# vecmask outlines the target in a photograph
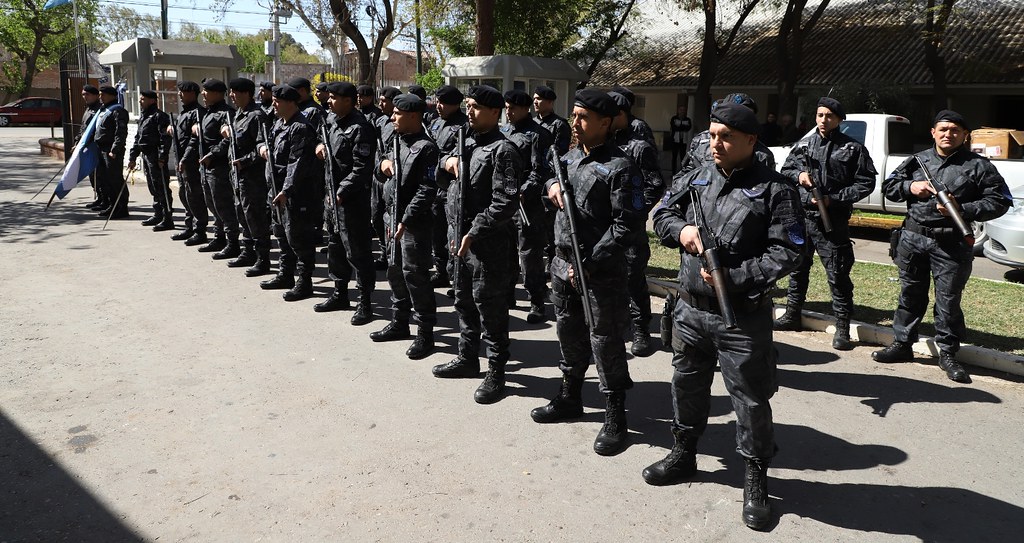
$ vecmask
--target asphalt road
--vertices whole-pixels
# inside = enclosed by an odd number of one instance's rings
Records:
[[[628,395],[631,446],[617,457],[600,457],[591,451],[604,409],[592,371],[584,390],[586,413],[579,422],[541,426],[530,421],[529,409],[545,403],[558,387],[558,347],[551,324],[526,325],[524,307],[514,311],[508,398],[482,407],[471,401],[477,380],[437,381],[428,368],[451,358],[456,337],[450,302],[439,294],[441,353],[414,363],[403,356],[407,343],[373,344],[367,337],[385,318],[357,330],[348,324],[348,313],[319,315],[311,311],[316,299],[289,304],[223,264],[139,225],[150,197],[138,184],[132,191],[132,220],[113,221],[108,230],[81,206],[92,196],[85,186],[44,212],[45,198],[27,202],[55,165],[34,155],[33,140],[0,137],[0,480],[0,540],[5,541],[690,541],[1009,541],[1018,539],[1024,512],[1024,466],[1015,458],[1022,445],[1019,416],[1024,408],[1024,384],[980,373],[968,387],[947,381],[931,360],[891,366],[872,363],[867,345],[848,353],[833,352],[824,333],[778,335],[780,389],[773,402],[779,453],[773,462],[769,487],[777,520],[769,534],[753,533],[740,523],[742,463],[734,451],[735,420],[720,378],[714,383],[711,422],[700,445],[699,474],[690,484],[652,488],[639,477],[643,467],[663,457],[670,445],[670,354],[630,361],[635,387]],[[330,283],[321,264],[315,282],[318,298],[328,295]],[[383,279],[374,300],[383,305],[387,298]]]

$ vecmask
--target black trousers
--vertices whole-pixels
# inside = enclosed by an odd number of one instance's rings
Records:
[[[328,269],[331,281],[347,283],[355,276],[358,290],[362,299],[368,299],[375,289],[376,276],[373,261],[371,242],[372,234],[370,224],[369,191],[364,193],[338,206],[341,231],[337,231],[333,206],[326,206],[327,229],[329,233],[328,244]]]
[[[270,236],[271,232],[268,199],[268,188],[263,168],[250,167],[238,172],[238,200],[235,207],[236,217],[243,218],[240,224],[243,242],[252,243],[257,250],[269,250],[271,246]]]
[[[239,227],[238,216],[236,212],[235,199],[232,183],[229,178],[229,170],[227,164],[214,163],[213,167],[205,167],[205,182],[204,189],[207,206],[213,213],[216,219],[215,224],[215,233],[218,237],[227,235],[228,239],[237,240],[239,236]]]
[[[173,201],[169,184],[169,179],[166,175],[165,168],[160,166],[159,161],[159,154],[156,152],[145,152],[141,155],[144,172],[147,178],[147,187],[153,199],[154,216],[163,217],[172,213],[173,207]]]
[[[389,255],[388,260],[387,278],[392,292],[393,321],[408,322],[412,310],[415,314],[416,322],[421,326],[432,329],[436,323],[436,302],[433,289],[430,284],[429,274],[432,263],[432,240],[430,223],[421,226],[407,227],[398,243],[398,249],[394,263],[390,255],[394,239],[388,238],[386,247]],[[390,214],[385,212],[385,221],[390,225]]]
[[[317,235],[317,226],[323,217],[323,210],[320,205],[312,204],[305,205],[289,200],[282,214],[284,223],[283,227],[286,243],[280,243],[281,255],[281,269],[286,270],[293,266],[296,274],[302,279],[311,278],[315,267],[315,262]]]
[[[833,313],[838,318],[850,318],[853,311],[853,298],[854,286],[850,278],[850,274],[854,261],[854,255],[848,223],[850,211],[838,211],[830,215],[833,230],[829,233],[825,233],[819,215],[815,212],[808,212],[806,218],[806,228],[807,238],[806,249],[808,253],[798,268],[790,276],[787,300],[789,306],[799,307],[804,304],[809,283],[809,275],[813,260],[813,253],[817,252],[826,273],[833,300]]]
[[[515,214],[518,227],[518,255],[524,279],[524,286],[530,295],[531,304],[539,306],[543,304],[548,295],[547,278],[544,262],[547,244],[545,214],[543,206],[539,201],[524,201],[523,205],[530,223],[529,227],[525,223],[519,213]]]
[[[453,265],[462,265],[459,282],[454,285],[455,295],[455,307],[460,321],[459,358],[470,361],[478,360],[481,338],[486,346],[486,356],[490,364],[503,367],[509,358],[509,310],[507,297],[510,271],[508,267],[509,248],[514,242],[514,233],[510,227],[507,231],[498,233],[483,240],[475,240],[466,256],[452,259]],[[455,240],[454,229],[449,229],[449,240]]]
[[[449,267],[450,249],[448,245],[447,229],[448,229],[446,212],[445,209],[447,198],[447,190],[439,190],[435,199],[432,205],[432,221],[431,230],[433,253],[433,260],[434,268],[437,272],[447,276],[449,273]]]
[[[630,315],[634,328],[647,332],[652,318],[650,295],[647,283],[646,271],[651,254],[650,244],[645,230],[639,233],[635,242],[628,247],[625,252],[627,267],[627,277],[626,281],[629,298]]]

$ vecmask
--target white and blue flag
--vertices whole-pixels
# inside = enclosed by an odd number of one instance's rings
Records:
[[[44,10],[49,9],[63,5],[71,2],[73,0],[47,0],[44,5]]]
[[[59,199],[64,199],[70,191],[97,168],[99,160],[99,150],[92,137],[101,114],[95,114],[87,126],[73,152],[54,193]]]

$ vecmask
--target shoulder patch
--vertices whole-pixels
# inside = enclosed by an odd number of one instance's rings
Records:
[[[595,164],[594,166],[597,171],[603,175],[607,175],[610,174],[610,170],[603,165],[601,164]]]
[[[706,186],[710,184],[709,180],[705,178],[698,178],[691,181],[690,184],[696,186]]]
[[[514,167],[508,166],[504,171],[504,180],[503,189],[505,193],[511,196],[518,194],[519,190],[519,181]]]
[[[357,144],[354,150],[361,156],[368,157],[373,153],[373,144],[367,142]]]
[[[742,189],[743,194],[752,199],[761,197],[766,189],[763,187],[757,187],[753,188],[746,188]]]
[[[786,225],[787,234],[791,242],[797,245],[805,245],[805,230],[803,224],[799,221],[794,220]]]

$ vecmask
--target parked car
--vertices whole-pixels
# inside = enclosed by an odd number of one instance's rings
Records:
[[[902,215],[906,213],[906,203],[887,200],[882,192],[882,181],[913,152],[913,136],[909,119],[904,117],[884,114],[850,114],[840,125],[839,130],[860,142],[867,148],[878,174],[875,189],[871,194],[854,204],[854,208]],[[1014,198],[1024,197],[1024,160],[991,160],[1004,178]],[[988,238],[987,229],[988,222],[975,222],[971,224],[976,239],[975,254],[982,254],[985,242]],[[771,147],[777,166],[780,171],[793,145],[781,147]]]
[[[986,231],[988,238],[984,245],[983,253],[988,259],[1000,264],[1024,270],[1024,198],[1014,198],[1014,206],[1001,217],[986,222]]]
[[[38,124],[55,125],[61,123],[62,111],[62,104],[60,100],[43,97],[26,97],[0,107],[0,127],[18,123],[25,124]]]

